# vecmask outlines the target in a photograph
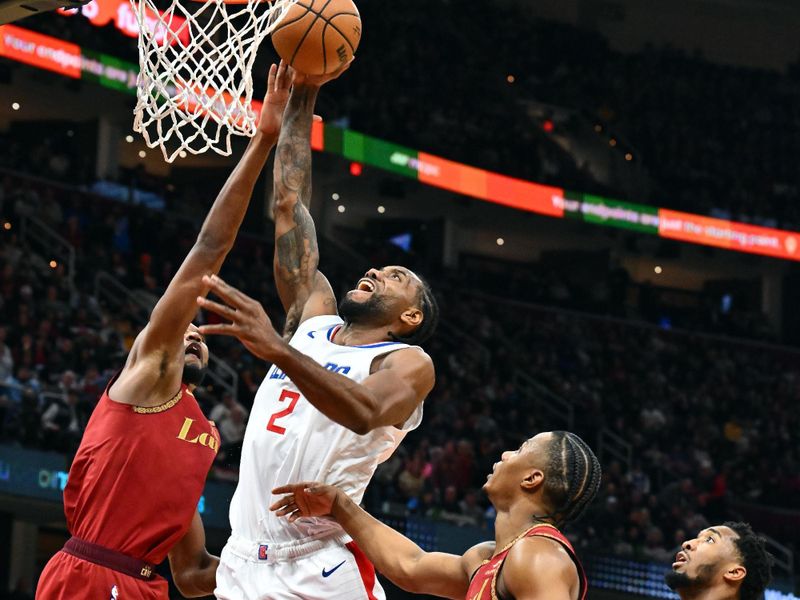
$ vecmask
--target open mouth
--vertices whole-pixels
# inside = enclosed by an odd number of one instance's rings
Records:
[[[679,566],[688,562],[688,556],[682,551],[676,554],[675,560],[673,564],[673,569]]]
[[[366,278],[362,278],[357,284],[355,290],[362,291],[371,293],[375,291],[376,287],[375,283],[372,279]]]
[[[202,361],[202,352],[201,348],[199,344],[194,342],[187,346],[184,354],[195,356]]]

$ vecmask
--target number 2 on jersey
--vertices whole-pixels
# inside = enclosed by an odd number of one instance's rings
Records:
[[[280,426],[275,423],[277,419],[287,416],[292,413],[300,397],[299,393],[287,390],[283,390],[277,401],[282,402],[288,399],[290,400],[289,405],[285,408],[271,415],[271,416],[266,427],[267,430],[281,435],[285,434],[286,430],[284,427]]]

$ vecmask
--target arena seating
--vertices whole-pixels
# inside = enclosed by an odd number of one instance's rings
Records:
[[[515,383],[521,370],[575,409],[574,429],[595,447],[600,427],[622,437],[631,445],[632,461],[605,458],[602,494],[583,523],[572,532],[580,545],[647,559],[665,559],[676,542],[708,522],[726,518],[737,501],[787,507],[800,491],[797,445],[792,436],[800,427],[794,396],[800,376],[796,351],[747,341],[663,329],[651,325],[540,306],[516,304],[475,291],[476,286],[460,287],[458,273],[434,279],[446,322],[429,347],[437,367],[437,385],[427,402],[424,424],[409,437],[395,456],[380,468],[365,500],[372,510],[396,509],[453,523],[486,524],[493,515],[478,490],[501,451],[552,425]],[[121,365],[142,320],[134,305],[110,312],[94,294],[94,275],[103,270],[136,292],[157,297],[192,242],[194,228],[162,213],[114,203],[39,181],[8,176],[0,190],[0,206],[10,229],[0,229],[0,323],[0,417],[4,442],[71,452],[105,383]],[[217,388],[198,391],[197,396],[207,414],[219,419],[225,440],[214,473],[219,479],[234,480],[243,423],[266,366],[254,360],[234,341],[213,340],[211,348],[239,372],[237,397],[224,397]],[[225,266],[222,276],[263,302],[276,323],[282,322],[271,275],[270,241],[244,236]],[[63,233],[78,253],[73,288],[64,262],[49,263],[50,258],[19,242],[19,218],[30,211]],[[338,289],[344,289],[360,275],[333,263],[323,265]]]

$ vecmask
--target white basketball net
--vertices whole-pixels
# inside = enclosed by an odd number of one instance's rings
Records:
[[[196,2],[192,0],[172,0],[167,10],[159,10],[152,0],[131,0],[139,25],[138,41],[140,70],[137,85],[137,103],[134,113],[134,130],[141,133],[150,148],[160,147],[167,163],[186,153],[199,154],[210,149],[224,156],[231,155],[231,135],[251,136],[255,135],[257,114],[251,109],[252,93],[252,68],[258,48],[265,37],[270,34],[296,0],[249,0],[242,4],[225,4],[223,0]]]

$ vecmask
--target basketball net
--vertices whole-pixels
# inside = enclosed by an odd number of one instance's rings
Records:
[[[153,0],[131,0],[139,25],[138,41],[140,72],[137,83],[137,103],[134,112],[134,130],[142,134],[148,147],[160,147],[166,161],[171,162],[187,153],[198,154],[211,150],[226,156],[231,154],[231,135],[251,136],[255,135],[257,115],[252,110],[252,68],[260,43],[277,25],[296,0],[250,0],[228,5],[222,0],[188,1],[188,8],[180,3],[188,0],[170,0],[167,10],[159,10]]]

